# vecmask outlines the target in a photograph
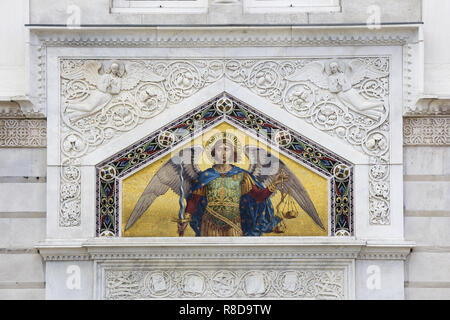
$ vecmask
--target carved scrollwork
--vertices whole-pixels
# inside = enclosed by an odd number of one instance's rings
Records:
[[[79,164],[76,160],[65,160],[61,168],[61,176],[60,193],[61,201],[59,221],[59,225],[63,227],[68,227],[77,226],[80,224],[81,204],[81,172]]]
[[[389,157],[389,130],[386,125],[389,114],[389,57],[366,57],[362,58],[328,59],[223,59],[157,60],[97,60],[61,59],[62,133],[61,151],[64,160],[76,160],[123,132],[130,131],[140,124],[162,112],[171,105],[179,103],[211,84],[223,78],[227,78],[310,123],[316,128],[344,140],[367,155],[375,157],[374,165],[382,164],[384,158]],[[371,219],[372,223],[388,223],[389,214],[382,214],[383,218]],[[260,125],[253,119],[246,119],[252,127]],[[389,195],[382,199],[389,204]],[[375,192],[370,198],[378,199]],[[384,179],[389,179],[389,172]],[[78,208],[74,205],[71,210]]]
[[[311,108],[316,101],[315,92],[306,82],[300,82],[289,87],[286,91],[284,95],[284,105],[288,111],[294,113],[298,116],[302,117],[306,117],[309,115]]]

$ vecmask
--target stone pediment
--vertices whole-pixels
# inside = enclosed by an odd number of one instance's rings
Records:
[[[274,172],[267,174],[274,175],[283,169],[293,176],[297,166],[293,164],[284,166],[290,159],[316,174],[305,175],[305,179],[315,179],[316,182],[302,181],[311,188],[309,193],[322,194],[321,203],[315,204],[322,207],[321,218],[327,227],[323,231],[317,230],[315,234],[324,236],[345,235],[353,235],[353,164],[332,152],[320,146],[277,121],[259,112],[238,99],[226,93],[222,93],[190,112],[169,123],[165,126],[97,165],[97,236],[118,236],[124,233],[119,223],[124,214],[119,201],[120,194],[122,203],[128,202],[128,197],[135,193],[139,179],[134,178],[133,182],[125,182],[143,168],[155,174],[150,164],[155,162],[166,163],[177,157],[181,149],[187,150],[192,146],[206,146],[211,138],[223,133],[238,138],[241,152],[246,153],[247,163],[242,158],[239,164],[259,176],[263,175],[256,166],[252,168],[251,154],[246,151],[242,151],[242,147],[250,146],[262,151],[271,148],[270,153],[276,159],[263,158],[261,165],[268,167],[268,161],[273,161]],[[169,184],[160,187],[170,187],[176,193],[181,186]],[[160,178],[150,182],[151,175],[144,178],[150,184],[159,183]],[[165,201],[171,201],[176,208],[178,200],[172,197]],[[303,235],[295,230],[285,235]],[[192,158],[182,160],[190,164],[196,159]],[[170,211],[167,206],[155,210]],[[283,160],[282,164],[275,163],[279,158]],[[167,174],[179,175],[176,170]],[[173,216],[164,218],[169,221],[177,216]],[[198,162],[205,162],[197,154]],[[125,190],[130,189],[131,194],[125,195]],[[292,208],[302,210],[292,203]],[[317,189],[319,184],[326,188]],[[183,190],[187,195],[191,190]],[[189,166],[184,169],[193,171]],[[318,227],[313,224],[308,228]],[[157,231],[156,235],[165,233]],[[303,189],[302,182],[298,182]],[[138,233],[142,236],[147,233]],[[274,200],[274,205],[279,199]]]
[[[83,159],[99,158],[99,153],[117,148],[117,141],[132,143],[131,136],[143,131],[145,125],[161,117],[167,121],[171,116],[165,110],[181,109],[193,101],[200,101],[202,95],[209,95],[222,86],[228,86],[237,92],[245,92],[259,99],[258,103],[280,109],[275,117],[285,117],[286,111],[297,118],[314,135],[322,135],[321,140],[331,144],[343,146],[338,153],[344,154],[349,145],[360,154],[359,158],[368,158],[359,162],[371,165],[369,175],[371,182],[369,200],[370,221],[374,224],[389,224],[389,187],[387,183],[389,176],[389,57],[362,57],[353,59],[323,58],[267,60],[263,59],[196,59],[187,61],[179,60],[81,60],[61,59],[62,126],[61,159],[63,165],[61,177],[63,181],[60,226],[78,226],[81,204],[77,197],[80,189],[76,180],[81,179],[76,167],[83,164]]]

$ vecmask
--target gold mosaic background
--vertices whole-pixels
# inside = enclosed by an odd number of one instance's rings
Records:
[[[178,217],[179,205],[179,196],[170,189],[165,195],[158,197],[149,208],[130,229],[124,232],[125,224],[142,193],[153,175],[170,159],[171,153],[123,180],[122,185],[122,235],[126,237],[173,237],[178,236],[176,222],[171,221]],[[222,123],[191,142],[192,145],[199,144],[205,145],[205,143],[211,136],[216,134],[220,131],[227,131],[237,136],[243,146],[250,144],[265,148],[280,158],[298,178],[304,186],[312,200],[326,230],[328,230],[328,184],[326,179],[299,164],[283,155],[278,154],[262,143],[250,137],[241,131],[226,123]],[[299,214],[297,218],[285,220],[287,229],[285,233],[276,233],[264,234],[264,236],[327,236],[327,232],[318,227],[308,215],[295,203]],[[213,165],[204,153],[199,168],[205,170]],[[243,153],[239,162],[234,164],[246,170],[249,166],[248,160]],[[271,197],[275,209],[280,200],[280,192]],[[188,226],[185,232],[185,237],[195,237],[194,231]],[[179,148],[176,152],[188,146],[189,144]],[[186,190],[186,194],[190,191]]]

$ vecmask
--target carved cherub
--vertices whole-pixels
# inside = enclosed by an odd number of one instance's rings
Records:
[[[84,79],[91,85],[95,86],[96,90],[91,90],[87,98],[81,101],[71,102],[67,103],[65,111],[71,120],[76,120],[92,114],[105,107],[112,99],[114,95],[118,95],[121,91],[134,89],[140,81],[152,81],[157,82],[165,80],[151,71],[141,62],[128,62],[125,66],[125,63],[118,61],[112,61],[106,68],[102,62],[94,61],[88,61],[79,72],[62,76],[68,80],[80,79]]]
[[[361,82],[364,78],[377,79],[387,76],[389,73],[381,71],[358,60],[353,60],[346,64],[333,61],[327,64],[318,61],[312,62],[303,67],[292,75],[285,78],[290,81],[310,81],[320,88],[327,90],[336,95],[339,101],[346,110],[347,114],[349,109],[377,120],[385,111],[384,102],[380,100],[363,98],[353,86]]]

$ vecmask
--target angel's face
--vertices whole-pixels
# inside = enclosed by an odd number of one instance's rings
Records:
[[[116,75],[119,75],[120,71],[120,67],[119,64],[115,63],[112,63],[110,67],[111,68],[111,72]]]
[[[332,74],[336,73],[340,70],[338,70],[338,65],[335,63],[331,63],[330,66],[330,70]]]
[[[220,164],[233,163],[234,157],[234,150],[233,146],[229,143],[225,142],[217,142],[214,148],[214,158],[216,162]]]

